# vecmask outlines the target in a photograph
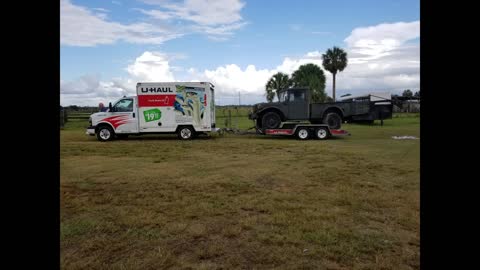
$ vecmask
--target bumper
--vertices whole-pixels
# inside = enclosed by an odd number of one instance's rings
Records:
[[[87,135],[91,135],[91,136],[95,135],[95,126],[91,126],[87,127],[86,133]]]

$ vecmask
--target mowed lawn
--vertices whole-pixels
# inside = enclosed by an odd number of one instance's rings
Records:
[[[189,141],[180,141],[169,135],[143,136],[103,143],[85,134],[85,122],[69,122],[61,132],[61,265],[63,269],[334,269],[419,269],[419,156],[420,140],[395,140],[390,137],[397,135],[420,136],[418,114],[384,121],[384,126],[346,124],[342,127],[351,132],[353,136],[323,141],[314,140],[302,141],[290,138],[227,134]]]

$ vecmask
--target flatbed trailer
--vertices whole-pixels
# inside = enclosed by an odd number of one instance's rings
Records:
[[[294,136],[301,140],[306,140],[312,138],[323,140],[333,137],[342,136],[349,136],[351,135],[348,131],[340,129],[331,129],[328,124],[322,124],[300,123],[292,123],[286,122],[281,124],[280,128],[276,129],[270,129],[260,130],[262,129],[257,130],[258,133],[266,135],[275,135]]]

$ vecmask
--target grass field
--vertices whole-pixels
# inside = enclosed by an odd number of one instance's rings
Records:
[[[379,126],[346,124],[342,127],[351,132],[353,136],[325,141],[300,141],[290,138],[247,135],[241,136],[229,134],[183,142],[170,135],[143,136],[103,143],[85,134],[86,121],[69,121],[61,133],[61,265],[63,269],[354,269],[419,269],[419,140],[393,140],[391,136],[400,135],[420,136],[418,115],[399,115]],[[244,119],[242,128],[249,127],[249,121]]]

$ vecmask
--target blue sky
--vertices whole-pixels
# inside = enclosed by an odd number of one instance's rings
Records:
[[[358,93],[372,91],[386,91],[397,92],[404,88],[419,89],[419,1],[297,1],[193,0],[181,1],[159,0],[127,1],[91,1],[61,0],[61,105],[93,105],[100,101],[108,101],[125,94],[133,94],[136,81],[197,80],[215,82],[220,104],[232,103],[230,98],[240,92],[247,103],[264,101],[263,88],[270,75],[278,71],[289,74],[301,64],[309,62],[321,65],[320,55],[333,46],[343,47],[349,55],[350,62],[345,71],[338,78],[337,93]],[[327,73],[327,94],[331,94],[331,75]]]

